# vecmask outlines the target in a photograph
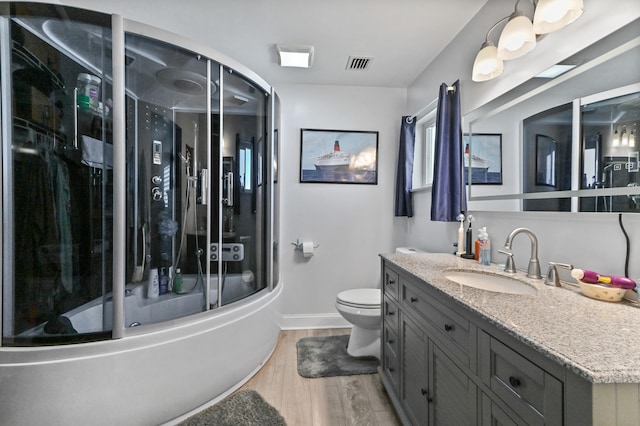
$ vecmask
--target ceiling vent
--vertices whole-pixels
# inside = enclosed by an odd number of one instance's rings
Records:
[[[367,70],[374,58],[370,57],[363,57],[349,56],[346,68],[348,70]]]

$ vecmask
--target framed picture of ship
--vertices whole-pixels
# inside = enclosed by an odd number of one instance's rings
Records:
[[[465,184],[469,184],[469,176],[471,179],[471,184],[502,185],[502,134],[464,133],[463,138],[464,166],[464,174]]]
[[[301,129],[300,170],[300,183],[336,183],[359,184],[377,184],[377,169],[378,131],[360,131]]]

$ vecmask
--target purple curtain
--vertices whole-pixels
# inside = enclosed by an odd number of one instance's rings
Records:
[[[414,157],[415,133],[415,119],[410,116],[403,116],[401,126],[396,182],[395,205],[395,216],[402,216],[413,217],[413,212],[412,199],[411,194]]]
[[[432,193],[431,221],[456,221],[457,216],[466,209],[466,198],[463,174],[463,163],[461,117],[459,82],[458,80],[451,87],[443,83],[440,87],[437,111],[435,145],[434,174]]]

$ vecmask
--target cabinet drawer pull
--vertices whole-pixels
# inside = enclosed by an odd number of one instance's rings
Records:
[[[517,378],[513,376],[511,376],[509,377],[509,381],[510,385],[514,388],[518,388],[521,384],[521,381]]]
[[[392,339],[388,339],[387,342],[389,344],[393,344],[394,342],[394,340]]]
[[[390,310],[387,312],[387,315],[392,316],[396,313],[395,312]]]
[[[410,297],[411,304],[412,303],[414,303],[418,301],[419,300],[415,297]]]
[[[421,388],[421,390],[420,390],[422,395],[425,396],[428,403],[430,403],[434,400],[429,396],[429,391],[427,389]]]
[[[445,324],[444,326],[444,330],[447,332],[453,331],[454,330],[454,326],[449,324]]]
[[[389,367],[388,370],[389,372],[393,372],[396,370],[392,367]]]
[[[395,285],[396,281],[394,279],[390,279],[389,281],[388,279],[388,284],[391,285]]]

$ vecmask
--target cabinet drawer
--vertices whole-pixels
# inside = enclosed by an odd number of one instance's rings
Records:
[[[383,322],[389,325],[390,328],[394,330],[399,330],[399,310],[396,304],[385,299],[383,305]]]
[[[422,316],[427,319],[427,324],[432,335],[441,342],[443,346],[454,354],[461,361],[463,365],[473,370],[475,370],[472,360],[472,355],[475,351],[475,329],[468,320],[442,304],[437,305],[428,300],[429,296],[416,288],[410,284],[403,284],[402,289],[402,305],[418,313]]]
[[[397,301],[398,300],[399,286],[399,276],[397,272],[393,270],[386,266],[383,270],[383,279],[382,281],[385,295],[390,297]]]
[[[399,347],[399,342],[398,335],[396,331],[395,325],[385,321],[383,327],[383,336],[384,352],[392,351],[393,355],[397,356]]]
[[[384,353],[382,362],[383,366],[383,373],[388,380],[392,388],[393,392],[398,393],[400,388],[399,386],[400,382],[400,372],[399,357],[394,356],[390,353]]]
[[[492,337],[483,333],[481,337],[480,347],[481,369],[480,373],[482,381],[503,401],[512,409],[528,424],[562,424],[563,388],[562,382],[551,375],[543,369]]]

